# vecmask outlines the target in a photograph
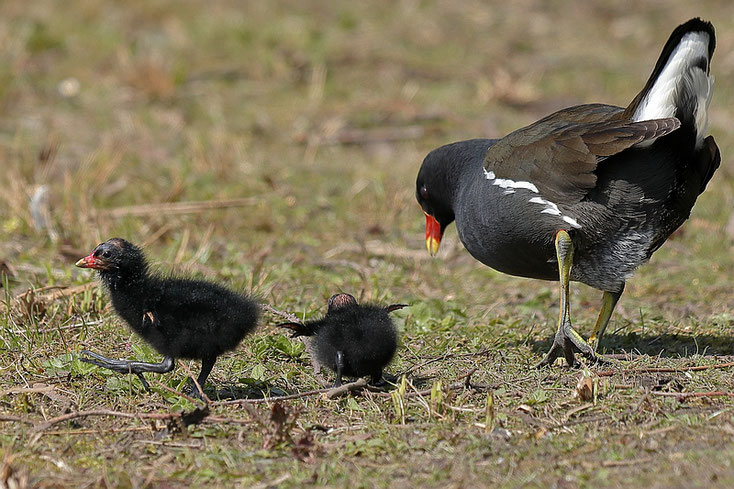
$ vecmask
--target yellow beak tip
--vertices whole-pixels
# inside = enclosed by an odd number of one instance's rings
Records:
[[[433,238],[427,238],[426,241],[426,246],[428,251],[431,256],[435,256],[438,252],[440,244],[440,241],[437,240]]]

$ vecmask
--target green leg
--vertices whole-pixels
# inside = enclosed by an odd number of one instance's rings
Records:
[[[624,286],[617,292],[610,292],[606,291],[603,293],[602,306],[598,318],[588,342],[592,349],[596,352],[599,344],[604,333],[617,303],[622,294]]]
[[[560,295],[560,307],[558,329],[552,347],[537,367],[550,365],[563,354],[569,366],[574,366],[576,362],[573,352],[578,351],[590,360],[596,362],[598,358],[591,347],[571,325],[569,310],[569,286],[570,276],[573,260],[573,244],[569,235],[564,229],[556,234],[555,245],[558,264],[561,294]]]

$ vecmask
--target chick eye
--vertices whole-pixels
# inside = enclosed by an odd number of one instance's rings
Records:
[[[104,251],[102,255],[105,258],[109,258],[111,256],[111,252],[109,251]]]
[[[422,199],[427,200],[429,195],[428,192],[427,188],[424,186],[423,185],[420,189],[420,195]]]

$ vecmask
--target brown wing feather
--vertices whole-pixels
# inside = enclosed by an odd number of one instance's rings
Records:
[[[595,170],[600,161],[640,143],[668,134],[680,126],[680,122],[674,118],[661,119],[637,122],[621,118],[624,108],[596,104],[571,107],[555,113],[510,134],[491,147],[485,156],[484,169],[491,171],[499,178],[531,182],[537,187],[542,196],[556,203],[570,204],[580,201],[596,184]]]

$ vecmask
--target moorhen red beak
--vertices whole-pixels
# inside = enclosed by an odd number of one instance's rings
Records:
[[[667,41],[644,88],[626,108],[601,104],[580,105],[560,110],[499,140],[475,139],[442,146],[426,155],[416,180],[416,198],[426,214],[426,245],[433,255],[438,248],[443,227],[455,220],[461,241],[473,257],[496,270],[516,276],[560,281],[560,316],[552,346],[539,365],[549,365],[562,355],[573,366],[578,351],[591,361],[599,361],[596,351],[628,278],[681,226],[721,162],[720,153],[712,135],[707,137],[707,111],[714,87],[709,65],[716,45],[713,24],[694,18],[676,28]],[[588,343],[571,325],[568,293],[570,281],[578,281],[603,291],[602,307]]]
[[[81,268],[89,268],[93,269],[100,270],[105,268],[105,262],[97,257],[95,257],[93,252],[85,257],[78,260],[74,265]]]
[[[426,247],[431,256],[435,256],[439,249],[443,233],[441,226],[437,219],[425,212],[426,222]]]

